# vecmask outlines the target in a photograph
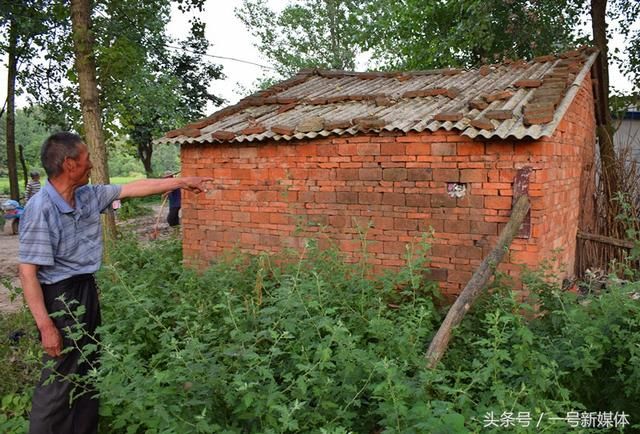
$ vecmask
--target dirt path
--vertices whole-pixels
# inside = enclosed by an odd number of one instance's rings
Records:
[[[18,236],[14,235],[6,235],[3,231],[0,235],[0,312],[15,311],[19,309],[22,304],[20,298],[11,303],[10,296],[10,291],[3,283],[8,281],[10,285],[19,285],[17,276]]]
[[[15,301],[11,302],[11,290],[3,283],[9,281],[10,285],[19,286],[19,282],[17,269],[18,263],[18,235],[6,235],[0,232],[0,313],[5,312],[11,312],[20,309],[23,303],[20,295]],[[118,226],[130,231],[134,232],[141,241],[154,239],[155,227],[160,209],[160,205],[155,205],[151,207],[154,213],[145,216],[121,222],[118,222]],[[163,209],[159,220],[157,238],[162,239],[169,237],[173,232],[166,222],[167,208]]]

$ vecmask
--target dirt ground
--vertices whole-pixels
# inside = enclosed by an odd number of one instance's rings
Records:
[[[18,263],[18,235],[7,235],[0,231],[0,313],[16,311],[22,307],[23,303],[22,297],[18,296],[15,300],[11,301],[11,289],[7,287],[4,283],[9,282],[9,284],[19,288],[19,282],[17,269]],[[153,213],[145,216],[116,223],[120,226],[136,233],[139,239],[144,241],[154,239],[156,222],[158,223],[157,239],[168,238],[173,232],[166,222],[167,211],[166,207],[161,210],[160,205],[152,206]],[[161,211],[160,218],[157,217]]]
[[[2,232],[0,234],[0,280],[4,282],[8,281],[14,285],[20,284],[17,277],[18,235],[7,235]],[[11,303],[10,296],[10,290],[2,283],[0,283],[0,312],[14,311],[20,308],[22,301],[18,299]]]

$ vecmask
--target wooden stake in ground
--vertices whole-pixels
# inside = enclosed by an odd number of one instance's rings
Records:
[[[496,246],[483,261],[454,303],[433,339],[426,353],[427,364],[428,368],[433,369],[443,356],[448,346],[453,328],[458,325],[476,300],[508,250],[522,223],[530,208],[530,203],[528,197],[523,195],[518,199],[513,207],[510,219],[500,235]]]
[[[159,224],[165,205],[167,202],[168,198],[168,194],[165,194],[162,201],[160,210],[159,211],[156,220],[155,224],[154,229],[150,236],[150,239],[153,240],[157,239],[159,232]]]

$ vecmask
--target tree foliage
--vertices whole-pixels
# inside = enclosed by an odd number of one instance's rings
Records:
[[[202,116],[208,102],[217,105],[223,101],[208,92],[207,87],[211,81],[222,77],[221,68],[204,59],[209,44],[204,35],[204,24],[195,18],[185,40],[173,40],[165,32],[170,17],[171,5],[176,3],[181,11],[201,10],[205,0],[100,0],[93,3],[92,18],[92,31],[95,41],[96,76],[98,85],[102,121],[107,142],[112,142],[116,136],[126,136],[145,165],[147,173],[151,174],[152,139],[164,132]],[[18,82],[28,94],[30,102],[42,107],[42,119],[48,125],[59,125],[64,129],[73,129],[83,133],[78,95],[78,78],[73,64],[72,45],[68,7],[60,7],[60,0],[56,0],[47,11],[55,20],[37,46],[42,55],[25,65]]]
[[[169,1],[157,0],[151,3],[134,0],[120,0],[112,3],[105,13],[110,19],[104,23],[112,42],[100,44],[105,47],[99,57],[104,71],[103,98],[108,107],[113,108],[112,117],[107,124],[110,132],[128,135],[148,175],[152,174],[153,139],[166,131],[203,116],[208,103],[219,105],[223,100],[208,92],[207,88],[211,80],[222,78],[222,68],[204,59],[209,44],[204,34],[205,26],[198,18],[192,20],[190,30],[185,40],[173,41],[163,33],[169,18]],[[201,8],[203,1],[180,2],[181,9]],[[144,11],[136,15],[134,11]]]
[[[120,133],[128,134],[148,174],[152,173],[153,138],[168,130],[175,128],[187,122],[204,116],[207,104],[219,105],[224,101],[208,92],[207,87],[211,80],[222,77],[222,68],[203,59],[209,45],[204,35],[204,24],[197,20],[192,23],[191,30],[186,38],[179,42],[175,52],[164,52],[162,56],[156,57],[152,56],[149,62],[139,67],[135,75],[128,78],[128,88],[117,94],[118,104],[122,107],[119,111]]]
[[[640,22],[638,18],[640,15],[640,3],[636,0],[598,0],[606,3],[608,23],[605,23],[607,39],[610,41],[613,37],[614,30],[620,34],[624,41],[625,49],[615,48],[608,50],[608,55],[612,61],[618,64],[633,86],[632,93],[640,94]],[[574,0],[578,3],[578,7],[588,9],[589,5],[588,0]]]
[[[483,63],[489,63],[507,58],[528,58],[561,50],[575,43],[572,28],[580,11],[565,0],[543,0],[528,2],[513,0],[453,0],[449,1],[417,0],[392,1],[386,0],[370,0],[365,12],[368,17],[361,42],[383,66],[396,68],[417,69],[463,66],[468,67]]]
[[[366,0],[357,1],[291,0],[280,13],[270,8],[265,0],[245,0],[236,13],[255,38],[257,48],[274,63],[274,67],[284,75],[289,75],[304,67],[354,68],[356,56],[364,53],[371,58],[370,66],[379,69],[428,69],[444,67],[470,67],[482,63],[489,63],[508,58],[527,58],[561,51],[590,41],[584,30],[591,20],[591,5],[590,0]],[[614,58],[637,87],[640,82],[640,29],[636,18],[640,13],[640,3],[634,0],[601,0],[607,3],[607,21],[617,23],[617,30],[625,39],[626,49],[612,52]],[[331,44],[331,28],[336,29],[339,35],[339,44]],[[608,35],[611,39],[613,27],[609,26]]]
[[[244,23],[252,34],[257,37],[257,48],[272,62],[278,73],[285,76],[293,74],[300,69],[314,67],[338,69],[353,69],[360,46],[358,42],[360,24],[360,8],[368,1],[346,0],[303,0],[291,3],[278,13],[269,8],[265,0],[244,0],[242,6],[236,10],[236,14]]]
[[[41,170],[40,155],[40,148],[43,142],[56,128],[50,129],[43,125],[39,120],[39,115],[37,107],[30,109],[20,109],[16,110],[16,119],[15,140],[16,144],[24,146],[24,156],[29,170],[34,169]],[[0,120],[0,177],[6,176],[7,170],[6,147],[6,120],[3,116]]]
[[[10,49],[9,45],[11,32],[16,36],[16,46],[13,52],[20,66],[29,62],[39,54],[39,48],[44,42],[52,28],[59,24],[60,11],[62,6],[55,0],[23,0],[19,1],[9,0],[0,0],[0,50],[8,54]],[[4,108],[4,100],[1,104]]]
[[[42,5],[49,5],[48,1],[38,2],[29,0],[24,2],[9,2],[2,0],[0,4],[0,45],[8,57],[7,72],[7,97],[1,109],[0,114],[6,110],[6,125],[5,138],[7,165],[10,184],[10,194],[12,199],[19,200],[19,194],[16,145],[15,140],[15,106],[16,84],[20,62],[27,61],[35,55],[34,43],[39,41],[46,28],[46,24],[49,20],[47,16],[43,14]]]

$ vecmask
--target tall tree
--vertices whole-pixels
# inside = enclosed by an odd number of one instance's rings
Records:
[[[618,64],[622,71],[627,75],[633,86],[632,92],[638,96],[640,93],[640,21],[638,18],[640,15],[640,2],[636,0],[610,0],[606,2],[606,11],[605,24],[607,27],[607,31],[606,35],[608,40],[612,40],[612,28],[624,38],[624,44],[625,48],[622,51],[617,48],[607,50],[607,54],[610,60]],[[592,21],[595,21],[592,7]],[[612,24],[610,26],[606,21]]]
[[[208,86],[212,80],[222,77],[221,68],[204,59],[209,44],[204,35],[204,24],[195,19],[186,40],[180,41],[175,52],[168,52],[156,59],[149,60],[128,79],[130,83],[139,83],[136,92],[124,92],[111,95],[119,100],[118,125],[122,134],[127,134],[136,148],[137,154],[144,166],[148,177],[154,172],[151,163],[153,152],[153,138],[172,128],[203,116],[208,103],[219,105],[224,101],[208,92]]]
[[[271,61],[280,75],[288,76],[303,68],[316,67],[338,69],[353,69],[359,49],[357,39],[359,35],[359,11],[371,0],[302,0],[290,3],[279,13],[274,12],[264,0],[243,0],[242,6],[236,10],[236,14],[257,39],[256,47]]]
[[[598,77],[596,96],[601,101],[597,134],[602,165],[603,182],[606,199],[610,204],[609,209],[613,217],[618,214],[619,210],[616,202],[612,200],[620,189],[620,184],[619,174],[623,172],[617,166],[617,160],[613,140],[615,129],[612,119],[609,101],[610,91],[608,66],[611,58],[609,43],[611,36],[610,26],[608,22],[617,21],[621,32],[627,41],[628,55],[625,60],[615,55],[615,59],[632,79],[635,93],[640,92],[640,59],[637,55],[640,44],[640,28],[633,33],[632,26],[637,23],[637,18],[640,14],[640,2],[629,0],[590,0],[590,13],[593,41],[594,45],[598,48],[600,55],[596,65]]]
[[[560,50],[575,43],[572,26],[580,13],[580,9],[566,0],[538,0],[533,2],[514,0],[405,0],[401,1],[371,0],[364,12],[367,16],[360,39],[365,48],[371,51],[373,58],[386,67],[416,69],[462,66],[467,67],[508,58],[527,58]]]
[[[591,0],[591,19],[594,44],[600,53],[598,61],[596,65],[598,77],[596,95],[600,102],[601,109],[599,114],[600,122],[597,128],[597,132],[602,168],[603,180],[605,184],[604,192],[607,196],[607,200],[611,199],[619,189],[618,171],[616,167],[616,157],[613,140],[614,129],[609,108],[609,79],[608,66],[609,56],[606,18],[607,0]]]
[[[59,128],[46,128],[38,119],[38,108],[34,107],[29,109],[16,109],[15,116],[15,137],[16,145],[24,145],[24,155],[28,170],[41,168],[40,155],[40,148],[45,139],[53,132],[59,130]],[[6,120],[4,116],[0,119],[0,172],[6,172]]]
[[[11,19],[9,29],[8,66],[7,77],[7,97],[6,136],[6,143],[8,171],[10,186],[10,195],[13,200],[19,200],[19,190],[17,170],[16,148],[15,139],[15,86],[17,71],[17,27],[15,19]]]
[[[52,2],[43,0],[39,1],[29,0],[18,2],[7,0],[0,0],[0,46],[7,55],[8,59],[7,72],[7,100],[2,109],[6,108],[6,119],[5,140],[7,156],[7,162],[10,185],[10,195],[15,200],[19,200],[19,188],[17,170],[17,158],[15,136],[15,99],[20,62],[26,62],[33,58],[37,51],[34,47],[52,19],[46,16]]]
[[[202,24],[195,19],[185,41],[172,41],[165,32],[173,2],[183,11],[201,10],[205,0],[100,0],[95,2],[91,17],[94,40],[94,54],[104,139],[108,143],[118,136],[126,135],[137,149],[137,154],[145,164],[147,173],[151,175],[152,138],[202,115],[208,101],[218,104],[222,101],[207,92],[207,86],[213,80],[221,77],[221,68],[203,59],[208,47]],[[45,48],[47,55],[39,64],[32,67],[26,79],[35,102],[43,106],[44,119],[50,124],[58,124],[70,129],[82,130],[78,99],[78,75],[68,62],[73,46],[69,29],[59,26]]]
[[[113,35],[111,47],[103,50],[99,59],[103,73],[100,78],[105,100],[109,107],[114,107],[115,122],[109,122],[109,126],[114,132],[128,136],[145,168],[147,175],[152,176],[153,138],[184,123],[203,116],[208,103],[219,105],[224,101],[208,92],[210,81],[223,77],[221,67],[205,59],[210,44],[205,35],[205,25],[197,16],[191,19],[189,31],[183,40],[175,41],[165,36],[164,29],[168,21],[169,3],[165,0],[152,0],[156,7],[149,7],[150,0],[140,3],[140,0],[121,0],[117,2],[111,0],[105,11],[110,19],[105,25],[107,35]],[[181,11],[202,11],[204,0],[183,0],[176,3]],[[118,24],[123,27],[116,32],[109,29]],[[135,68],[131,68],[132,56],[135,60]],[[117,65],[123,65],[120,72]]]
[[[92,174],[92,181],[101,184],[109,184],[107,153],[102,130],[101,114],[99,104],[98,90],[96,80],[96,69],[94,55],[93,36],[91,32],[91,10],[89,0],[71,0],[71,15],[76,67],[77,71],[80,94],[80,100],[84,124],[84,133],[86,141],[92,156],[93,167]],[[110,239],[115,235],[115,219],[113,212],[109,212],[103,221],[105,229],[105,238]]]
[[[257,39],[256,47],[273,62],[278,72],[288,75],[304,67],[326,67],[340,69],[354,68],[356,54],[367,51],[379,68],[421,69],[448,66],[471,66],[482,61],[489,62],[505,57],[522,58],[556,51],[575,43],[572,24],[580,13],[579,7],[568,0],[539,0],[532,2],[513,0],[362,0],[304,0],[292,1],[279,14],[270,9],[264,0],[243,0],[243,6],[235,12]]]

